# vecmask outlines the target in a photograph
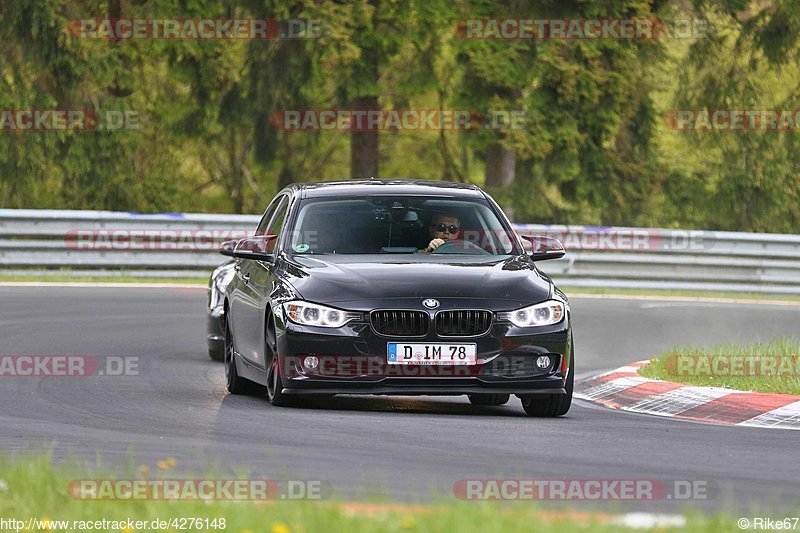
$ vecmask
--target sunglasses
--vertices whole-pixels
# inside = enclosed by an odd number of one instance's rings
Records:
[[[445,232],[452,234],[456,234],[460,229],[458,226],[452,225],[447,225],[441,223],[433,225],[435,231],[444,233]]]

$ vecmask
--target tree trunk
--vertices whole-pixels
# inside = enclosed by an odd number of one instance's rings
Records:
[[[370,131],[351,131],[351,178],[361,178],[378,177],[379,171],[379,131],[375,129]],[[363,84],[377,86],[379,82],[379,67],[380,53],[376,45],[362,49],[362,59],[354,74],[355,79],[367,80]],[[352,111],[379,110],[380,108],[377,95],[363,95],[352,99]]]
[[[229,169],[231,180],[231,186],[230,191],[234,213],[238,214],[242,214],[244,209],[244,176],[241,168],[238,164],[238,156],[237,139],[235,133],[229,132],[230,136],[229,161]]]
[[[294,182],[294,174],[288,164],[285,164],[282,168],[279,174],[278,179],[278,187],[277,187],[279,191],[286,187]]]
[[[516,155],[514,151],[504,148],[500,142],[494,142],[487,147],[486,157],[485,180],[485,186],[488,188],[494,188],[507,187],[513,183],[515,176]]]
[[[368,178],[373,176],[378,177],[378,136],[379,132],[376,130],[369,131],[351,131],[351,178]],[[353,100],[353,110],[374,110],[379,109],[377,97],[360,97]]]

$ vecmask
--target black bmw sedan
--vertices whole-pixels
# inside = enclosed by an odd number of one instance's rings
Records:
[[[528,416],[561,416],[569,410],[573,394],[574,360],[570,310],[566,296],[536,266],[536,260],[563,257],[564,249],[556,239],[517,235],[496,202],[476,186],[450,183],[398,180],[356,180],[292,185],[278,193],[267,209],[253,237],[238,241],[232,251],[235,273],[224,294],[224,356],[228,391],[237,394],[266,389],[268,400],[277,406],[297,404],[305,396],[327,397],[338,394],[421,395],[466,395],[474,405],[503,405],[514,395],[520,398]],[[522,238],[532,242],[529,253]]]

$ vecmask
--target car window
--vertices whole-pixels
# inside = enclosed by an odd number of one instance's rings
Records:
[[[279,237],[271,241],[268,245],[267,251],[271,253],[275,248],[280,236],[285,218],[288,210],[288,196],[283,196],[278,204],[274,214],[266,227],[265,234],[275,235]]]
[[[437,216],[446,213],[455,216],[459,222],[458,235],[459,242],[442,249],[440,253],[455,253],[475,255],[505,255],[515,253],[514,238],[503,225],[489,205],[479,200],[459,200],[439,198],[399,197],[367,197],[361,198],[325,198],[304,200],[300,207],[291,240],[291,249],[298,253],[323,254],[361,254],[414,253],[426,248],[432,237],[432,230]]]
[[[264,235],[268,224],[271,220],[273,214],[283,198],[286,196],[282,196],[276,197],[267,208],[258,225],[256,231],[255,236]]]

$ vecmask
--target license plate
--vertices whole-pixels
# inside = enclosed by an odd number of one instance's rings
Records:
[[[388,351],[387,360],[388,364],[441,365],[475,365],[477,358],[477,349],[476,344],[444,344],[438,343],[434,344],[422,343],[388,343]]]

